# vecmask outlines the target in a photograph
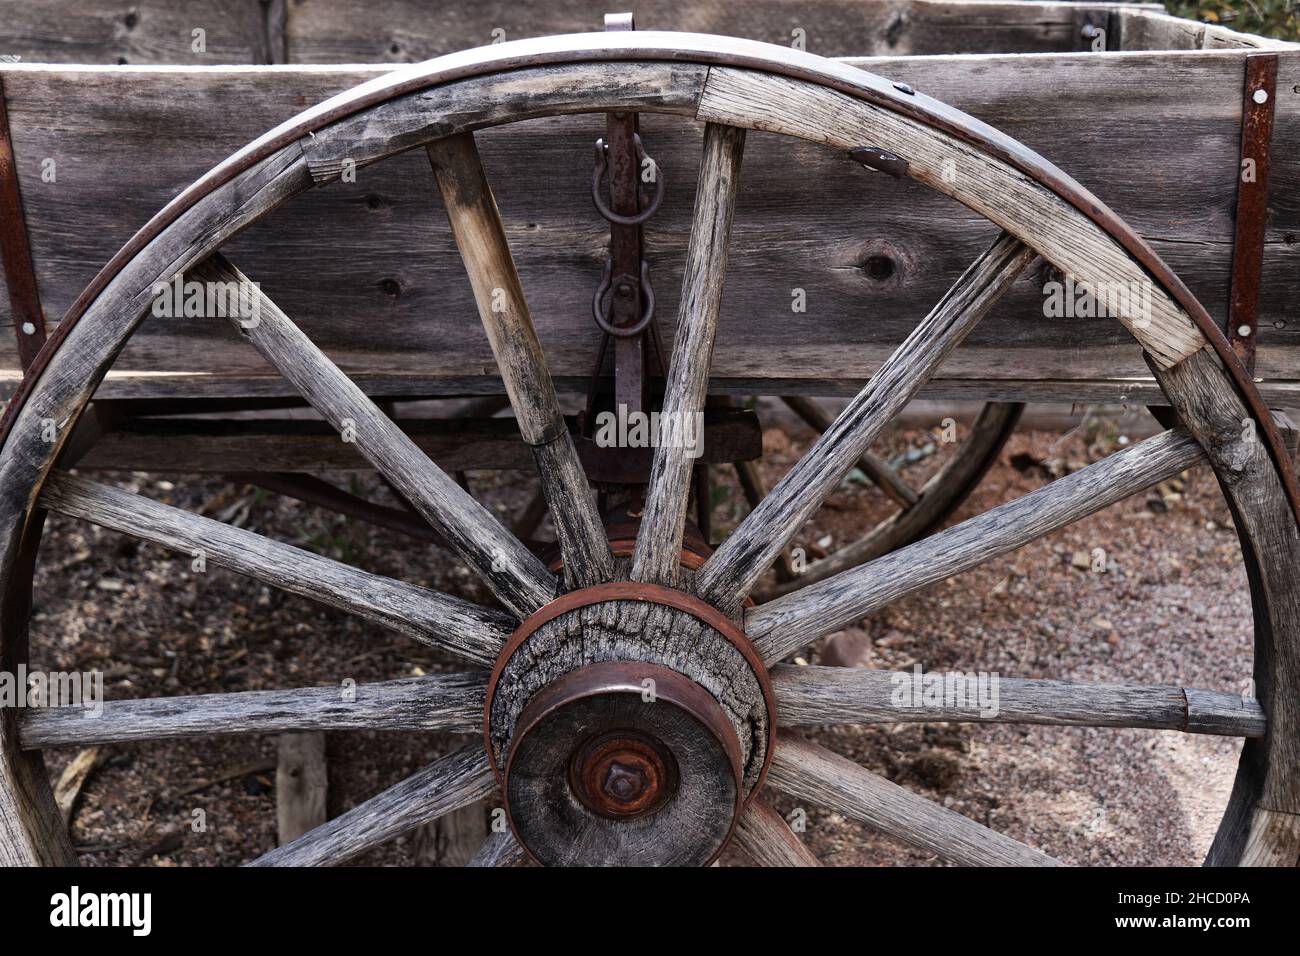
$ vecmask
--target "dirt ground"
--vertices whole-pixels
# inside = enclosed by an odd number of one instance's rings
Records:
[[[1248,687],[1252,654],[1248,591],[1235,534],[1212,475],[1201,469],[893,606],[796,656],[812,664],[826,656],[874,668],[995,671],[1004,676],[1170,683],[1240,692]],[[188,558],[68,519],[52,517],[41,553],[32,636],[32,667],[52,670],[103,670],[108,698],[210,693],[387,679],[455,669],[454,664],[403,637],[216,568],[194,574]],[[917,792],[1074,864],[1197,864],[1203,859],[1226,801],[1240,745],[1236,740],[1168,732],[996,725],[899,724],[812,731],[822,743]],[[274,738],[229,737],[104,747],[71,816],[71,834],[85,865],[202,865],[239,863],[275,846]],[[466,569],[438,549],[286,499],[221,483],[133,475],[120,478],[124,487],[372,570],[486,603],[490,596]],[[1071,432],[1019,431],[955,521],[1031,490],[1129,440],[1122,424],[1095,420]],[[441,734],[329,733],[329,813],[342,812],[462,742]],[[935,864],[939,861],[814,807],[806,807],[806,839],[826,864]],[[797,542],[814,554],[854,539],[892,508],[876,489],[849,479],[810,523]],[[903,472],[916,487],[953,452],[934,427],[915,426],[891,431],[875,450],[887,458],[916,458]],[[765,430],[765,476],[773,484],[809,444],[813,433],[785,418]],[[470,474],[473,493],[505,517],[518,511],[534,487],[531,475]],[[714,492],[716,538],[744,516],[744,501],[730,474],[718,475]],[[408,836],[369,854],[360,863],[401,864],[424,858]],[[378,481],[353,477],[355,490],[392,504]],[[46,755],[55,780],[74,754],[64,750]],[[1097,547],[1105,550],[1105,572],[1081,566]],[[192,830],[195,809],[204,811],[206,831]],[[732,850],[723,862],[744,864]]]

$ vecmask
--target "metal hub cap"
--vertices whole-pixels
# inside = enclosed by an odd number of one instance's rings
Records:
[[[630,730],[603,733],[588,739],[573,752],[569,770],[569,786],[576,797],[594,812],[612,818],[647,815],[655,812],[676,793],[679,780],[677,761],[661,740]]]

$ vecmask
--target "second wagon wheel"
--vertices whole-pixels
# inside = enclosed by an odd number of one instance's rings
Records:
[[[766,787],[830,809],[957,864],[1052,864],[1052,855],[916,795],[799,736],[799,726],[889,720],[980,720],[978,712],[958,707],[893,708],[880,672],[781,665],[790,652],[897,599],[1010,551],[1204,461],[1215,470],[1237,520],[1255,608],[1257,697],[1168,686],[1004,681],[997,721],[1170,729],[1246,737],[1231,800],[1210,853],[1209,862],[1295,864],[1300,833],[1300,581],[1295,485],[1277,427],[1208,314],[1133,232],[1066,175],[1017,143],[932,99],[848,66],[776,46],[689,34],[577,35],[503,44],[401,69],[315,107],[239,151],[172,202],[113,259],[61,323],[5,414],[0,493],[3,664],[11,669],[27,655],[31,578],[44,512],[55,511],[158,543],[382,624],[464,660],[467,674],[358,687],[353,701],[322,688],[111,702],[97,721],[60,709],[5,714],[0,726],[0,863],[54,863],[74,860],[40,757],[43,748],[183,736],[340,728],[439,729],[472,734],[461,749],[255,862],[263,864],[337,864],[461,806],[498,793],[511,827],[489,839],[477,862],[709,863],[732,839],[762,864],[816,862],[764,799]],[[692,459],[671,441],[657,447],[644,513],[631,559],[614,560],[559,407],[475,146],[474,129],[547,114],[652,110],[704,124],[705,144],[663,411],[690,415],[704,405],[746,130],[763,129],[849,151],[865,145],[891,153],[911,176],[984,216],[1002,230],[782,481],[706,561],[687,561],[682,545]],[[272,302],[256,290],[257,321],[230,321],[413,504],[493,590],[501,608],[487,608],[371,573],[75,475],[57,465],[79,415],[151,302],[155,283],[183,273],[201,280],[243,282],[243,274],[217,252],[231,236],[312,186],[329,184],[348,163],[366,164],[412,148],[426,148],[525,440],[531,445],[558,531],[564,566],[558,577],[436,466]],[[779,551],[949,353],[1039,254],[1084,285],[1146,283],[1150,312],[1117,315],[1138,342],[1181,425],[978,516],[757,608],[745,598]]]
[[[787,594],[869,561],[921,538],[942,525],[968,497],[996,461],[1024,411],[1024,403],[990,402],[984,404],[970,425],[959,446],[923,484],[915,488],[901,470],[866,448],[855,465],[892,505],[891,512],[854,540],[842,544],[825,556],[797,568],[793,566],[788,554],[779,554],[775,568],[777,580],[773,586],[754,592],[764,600]],[[820,401],[802,396],[785,396],[781,399],[796,416],[821,435],[834,426],[835,417]],[[737,462],[736,467],[738,481],[751,508],[756,507],[767,493],[757,462]]]

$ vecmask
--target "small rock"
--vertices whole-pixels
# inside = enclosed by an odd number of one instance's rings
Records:
[[[102,590],[110,592],[120,592],[124,590],[125,586],[123,582],[114,579],[104,578],[97,581],[96,587]]]
[[[1091,561],[1089,553],[1083,550],[1077,550],[1072,553],[1071,560],[1071,565],[1075,568],[1088,571],[1091,567]]]
[[[863,630],[855,628],[835,632],[828,637],[821,650],[820,663],[829,666],[852,667],[868,667],[872,658],[872,638]]]
[[[1114,630],[1114,625],[1107,619],[1100,616],[1092,618],[1091,625],[1096,629],[1108,631]]]

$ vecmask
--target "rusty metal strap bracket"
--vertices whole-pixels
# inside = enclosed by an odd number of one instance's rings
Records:
[[[1248,55],[1245,62],[1240,159],[1237,171],[1238,182],[1227,334],[1230,343],[1247,370],[1253,374],[1258,330],[1259,295],[1267,220],[1271,141],[1274,123],[1277,56],[1273,52]]]
[[[0,77],[0,259],[4,259],[4,282],[9,291],[9,310],[13,317],[14,334],[18,337],[18,359],[25,373],[45,342],[45,314],[40,305],[40,294],[36,286],[36,270],[31,261],[31,244],[27,239],[27,220],[22,211],[22,195],[18,190],[18,167],[13,158],[13,139],[9,134],[9,110],[5,104],[4,77]]]
[[[19,186],[18,176],[8,118],[3,78],[0,76],[0,251],[17,342],[18,353],[22,368],[26,371],[45,342],[46,334],[43,310],[41,306]]]

